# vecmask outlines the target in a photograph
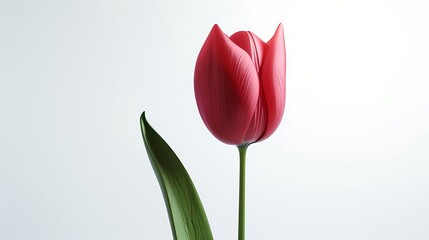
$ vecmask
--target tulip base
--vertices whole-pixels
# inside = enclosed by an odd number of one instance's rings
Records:
[[[246,158],[246,154],[248,145],[241,145],[243,146],[238,146],[240,161],[240,166],[239,187],[239,213],[238,232],[238,240],[244,240],[245,238],[245,174]]]

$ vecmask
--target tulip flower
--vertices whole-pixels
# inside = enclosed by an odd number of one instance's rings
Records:
[[[218,25],[214,25],[197,58],[194,77],[194,90],[198,109],[204,123],[211,133],[219,140],[227,144],[242,146],[263,140],[271,136],[278,126],[283,116],[285,105],[285,90],[286,58],[283,27],[281,23],[272,38],[266,43],[253,33],[249,31],[240,31],[229,37],[223,32]]]
[[[240,163],[238,225],[238,240],[245,240],[245,176],[246,152],[249,145],[263,140],[272,135],[278,126],[283,116],[285,104],[285,88],[286,60],[283,26],[279,25],[273,37],[267,42],[263,41],[253,33],[249,31],[240,31],[229,37],[215,23],[197,58],[194,77],[194,89],[198,109],[203,121],[211,133],[221,141],[238,147]],[[144,144],[154,171],[156,175],[163,194],[174,239],[187,239],[192,240],[201,239],[212,240],[213,236],[207,217],[195,187],[186,169],[171,148],[155,130],[148,123],[143,111],[140,122]]]
[[[229,37],[215,23],[197,58],[194,76],[194,90],[198,109],[203,121],[211,133],[222,142],[238,146],[240,158],[239,209],[238,240],[244,240],[245,232],[245,167],[247,147],[251,144],[265,139],[272,135],[278,126],[283,116],[285,104],[285,88],[286,60],[283,26],[279,25],[273,37],[266,43],[250,31],[240,31]]]

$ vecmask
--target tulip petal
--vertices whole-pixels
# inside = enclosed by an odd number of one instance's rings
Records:
[[[249,31],[241,31],[232,35],[230,39],[236,44],[248,53],[251,59],[259,76],[263,59],[264,49],[266,44],[256,35]],[[264,94],[261,94],[262,90],[260,89],[260,93],[258,97],[257,107],[255,109],[252,120],[246,133],[244,140],[244,142],[249,143],[255,142],[261,138],[265,131],[267,122],[267,110],[265,98]],[[263,86],[260,83],[260,88]]]
[[[285,106],[286,94],[286,54],[283,27],[280,23],[274,35],[267,43],[265,57],[262,64],[261,79],[262,87],[265,97],[267,108],[267,113],[268,115],[266,131],[260,140],[263,140],[269,137],[277,128],[283,116]]]
[[[232,41],[248,53],[254,64],[257,72],[259,73],[261,66],[263,58],[265,44],[261,39],[251,32],[249,31],[241,31],[232,35],[230,38]]]
[[[259,81],[257,72],[251,59],[247,53],[228,38],[221,30],[218,25],[214,25],[198,56],[195,69],[194,80],[194,88],[198,109],[205,124],[212,134],[221,141],[228,144],[240,145],[242,143],[256,107],[259,93]]]
[[[246,135],[244,141],[246,143],[250,143],[257,142],[262,137],[265,132],[267,124],[267,109],[265,99],[262,93],[259,97],[257,105],[251,122],[246,133]]]

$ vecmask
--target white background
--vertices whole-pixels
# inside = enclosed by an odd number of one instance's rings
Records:
[[[19,240],[172,239],[162,195],[143,146],[139,125],[139,114],[145,109],[149,121],[169,143],[183,161],[200,193],[216,239],[236,239],[238,190],[238,150],[217,141],[205,127],[198,113],[193,92],[193,74],[196,57],[213,24],[217,22],[228,35],[240,30],[250,30],[268,41],[280,21],[284,24],[287,53],[287,105],[284,119],[272,138],[252,146],[248,152],[247,239],[341,240],[384,239],[418,240],[429,239],[429,4],[427,0],[297,1],[130,1],[83,0],[79,1],[2,1],[0,5],[0,239]]]

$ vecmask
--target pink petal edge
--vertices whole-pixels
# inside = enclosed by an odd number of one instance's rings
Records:
[[[279,125],[284,113],[286,97],[286,53],[284,35],[283,25],[279,24],[273,37],[268,41],[267,45],[265,58],[262,65],[262,84],[268,110],[268,119],[266,131],[259,141],[261,141],[272,135]]]

